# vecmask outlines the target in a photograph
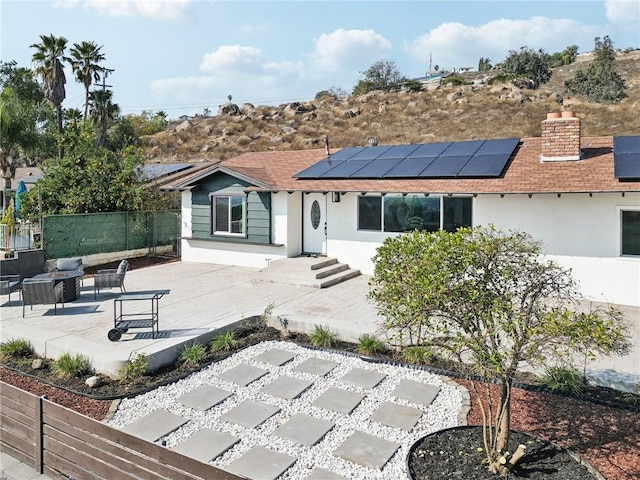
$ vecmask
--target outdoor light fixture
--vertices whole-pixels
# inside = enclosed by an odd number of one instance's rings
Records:
[[[339,203],[341,198],[341,193],[339,192],[332,192],[332,202],[337,203]]]

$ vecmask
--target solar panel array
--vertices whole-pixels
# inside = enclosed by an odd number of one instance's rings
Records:
[[[640,179],[640,136],[617,136],[613,138],[614,168],[615,177],[622,180]]]
[[[355,178],[370,179],[393,178],[453,178],[460,177],[473,178],[478,177],[487,178],[500,176],[519,142],[518,137],[509,139],[489,140],[384,146],[353,147],[340,150],[295,175],[298,179],[338,179]]]
[[[148,180],[152,180],[175,173],[180,171],[191,167],[191,164],[147,164],[142,167],[142,171],[144,178]]]

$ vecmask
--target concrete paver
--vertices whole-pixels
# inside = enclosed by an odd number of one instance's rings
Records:
[[[201,411],[205,411],[220,403],[230,396],[232,395],[232,393],[223,389],[209,385],[200,385],[200,386],[189,392],[181,396],[177,399],[182,405]]]
[[[349,391],[332,387],[328,389],[313,402],[313,405],[322,408],[345,414],[350,414],[360,403],[366,395],[356,392]]]
[[[345,383],[355,385],[364,388],[372,388],[378,385],[386,376],[386,375],[376,371],[358,368],[354,368],[341,377],[340,380]]]
[[[243,363],[226,371],[219,375],[219,378],[223,379],[241,386],[246,386],[262,377],[268,373],[268,370],[263,369],[249,365]]]
[[[148,441],[154,442],[176,430],[189,421],[187,419],[162,409],[158,409],[153,411],[124,427],[123,431]]]
[[[183,442],[173,447],[173,450],[205,463],[209,462],[221,455],[231,448],[241,440],[239,438],[224,432],[220,432],[206,428],[195,433]]]
[[[296,414],[274,431],[275,435],[291,440],[302,445],[311,446],[317,443],[336,425],[331,421],[320,419],[304,414]]]
[[[262,388],[262,392],[278,397],[291,400],[296,398],[311,386],[313,382],[287,376],[281,376]]]
[[[259,446],[251,449],[242,456],[229,464],[225,469],[234,474],[257,480],[275,480],[297,461],[294,457]]]
[[[348,480],[348,478],[341,475],[336,474],[325,469],[319,468],[315,468],[312,472],[307,478],[306,480]]]
[[[418,404],[428,406],[431,404],[439,392],[439,387],[405,379],[401,381],[391,394],[393,396]]]
[[[325,376],[331,371],[338,366],[337,362],[316,358],[311,358],[304,361],[294,368],[295,371],[321,376]]]
[[[370,421],[393,427],[397,427],[410,432],[417,423],[424,411],[415,408],[401,405],[391,402],[382,402],[369,418]]]
[[[255,428],[263,423],[269,418],[278,413],[280,409],[276,407],[253,400],[246,400],[239,404],[232,409],[221,416],[222,419],[235,424],[250,428]]]
[[[252,360],[269,364],[277,366],[281,366],[285,364],[295,358],[295,354],[288,352],[285,350],[274,348],[254,357]]]
[[[341,444],[332,454],[358,464],[374,468],[381,469],[394,454],[401,445],[363,432],[356,431]]]

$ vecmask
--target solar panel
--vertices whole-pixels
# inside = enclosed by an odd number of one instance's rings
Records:
[[[391,158],[398,159],[404,159],[417,149],[421,145],[415,144],[410,144],[408,145],[396,145],[392,146],[386,151],[379,156],[378,159],[387,159]]]
[[[487,155],[476,155],[472,156],[465,166],[461,170],[458,175],[462,177],[494,177],[499,176],[502,172],[510,157],[510,154],[491,154]]]
[[[509,139],[486,140],[480,147],[476,152],[476,156],[477,155],[504,154],[511,155],[519,142],[519,138],[511,138]]]
[[[451,145],[451,142],[443,142],[445,143],[422,144],[415,150],[408,157],[437,157],[447,148]]]
[[[501,175],[519,142],[518,138],[490,140],[477,140],[461,142],[443,142],[427,144],[417,144],[386,146],[354,147],[342,149],[299,173],[293,176],[297,178],[395,178],[478,177],[497,177]]]
[[[613,138],[614,154],[620,153],[621,154],[626,154],[631,153],[640,154],[640,136],[617,136]]]
[[[363,149],[348,159],[351,160],[367,160],[365,159],[371,160],[376,158],[390,148],[389,146],[372,146]]]
[[[350,178],[352,174],[353,174],[371,162],[373,160],[355,160],[352,159],[341,162],[337,162],[334,168],[331,169],[321,175],[321,178]]]
[[[386,174],[404,159],[399,158],[383,159],[379,157],[373,161],[372,161],[358,171],[351,175],[351,178],[383,178]]]
[[[613,138],[614,161],[614,173],[616,178],[624,180],[633,179],[640,179],[640,136],[624,136]]]
[[[337,166],[339,164],[344,162],[344,160],[340,161],[330,160],[324,159],[300,172],[295,175],[294,174],[294,178],[319,178],[325,173]]]
[[[455,142],[451,144],[448,148],[441,153],[440,156],[472,156],[485,141],[467,141],[465,142]]]
[[[424,170],[419,175],[419,177],[456,177],[461,170],[469,160],[471,156],[468,155],[464,156],[441,156],[436,159]]]
[[[393,168],[384,175],[384,178],[409,178],[416,177],[436,159],[436,157],[408,157],[400,162]]]

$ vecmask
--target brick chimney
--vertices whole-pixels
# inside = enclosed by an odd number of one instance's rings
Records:
[[[547,119],[541,122],[542,128],[542,146],[541,161],[576,161],[582,158],[580,147],[581,141],[581,122],[572,111],[564,111],[561,113],[556,112],[547,114]]]

